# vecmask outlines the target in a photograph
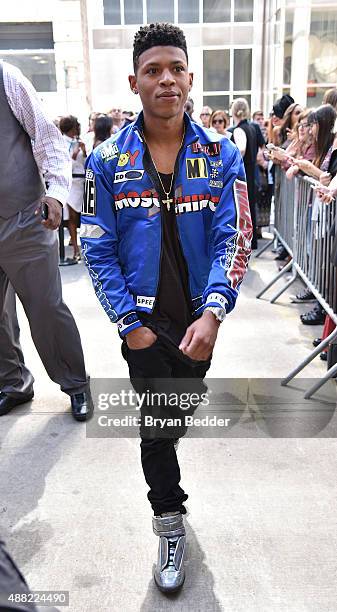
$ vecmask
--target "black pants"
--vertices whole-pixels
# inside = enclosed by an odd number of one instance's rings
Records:
[[[174,392],[181,398],[192,393],[200,394],[208,390],[202,381],[210,365],[210,361],[194,362],[183,356],[179,350],[165,340],[158,338],[155,343],[146,349],[130,350],[124,340],[122,347],[122,353],[128,364],[131,383],[138,394],[147,391],[154,393],[161,393],[165,390],[166,394]],[[148,497],[155,515],[170,511],[179,511],[185,515],[186,510],[183,504],[189,497],[180,486],[180,470],[174,445],[175,439],[185,434],[188,429],[182,425],[172,428],[162,429],[156,426],[146,434],[145,429],[141,425],[141,460],[145,479],[150,489]],[[179,407],[170,406],[164,408],[147,404],[141,408],[142,424],[145,416],[150,414],[161,417],[176,418],[182,417],[186,414],[193,414],[197,406],[186,409],[185,405],[183,414]]]

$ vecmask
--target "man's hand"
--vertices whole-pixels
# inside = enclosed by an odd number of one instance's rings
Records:
[[[179,347],[182,352],[193,360],[207,360],[211,354],[214,347],[217,336],[220,323],[210,311],[205,310],[201,318],[200,318],[188,327]]]
[[[60,202],[54,198],[48,196],[44,196],[41,200],[40,207],[36,209],[35,214],[41,214],[41,205],[46,203],[48,207],[48,219],[40,221],[45,228],[50,230],[54,230],[58,228],[61,222],[62,216],[62,206]]]
[[[149,328],[143,326],[137,328],[126,335],[126,340],[128,348],[132,350],[137,350],[147,348],[151,346],[155,342],[157,338],[156,334],[152,332]]]

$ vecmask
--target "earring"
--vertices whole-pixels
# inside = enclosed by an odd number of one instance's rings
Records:
[[[137,89],[133,89],[133,93],[136,94],[138,94],[138,90]]]

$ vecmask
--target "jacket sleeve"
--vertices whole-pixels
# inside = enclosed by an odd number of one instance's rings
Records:
[[[118,242],[116,226],[116,214],[113,197],[113,176],[108,177],[107,164],[104,168],[98,147],[87,160],[84,198],[81,219],[81,242],[85,261],[98,299],[111,321],[117,323],[119,333],[121,337],[142,325],[137,315],[135,302],[127,287],[118,258]]]
[[[249,205],[245,172],[242,157],[236,147],[232,153],[228,164],[224,168],[223,187],[221,197],[214,213],[210,238],[210,249],[211,269],[209,274],[208,283],[203,295],[204,307],[210,306],[223,307],[228,314],[234,307],[241,283],[246,272],[251,252],[252,224]]]

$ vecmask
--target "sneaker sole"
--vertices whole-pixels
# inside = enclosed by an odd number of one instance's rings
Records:
[[[172,589],[168,589],[158,584],[156,580],[155,575],[153,575],[154,581],[157,587],[161,592],[166,593],[174,593],[178,591],[183,587],[185,580],[185,575],[183,581],[179,586]]]

